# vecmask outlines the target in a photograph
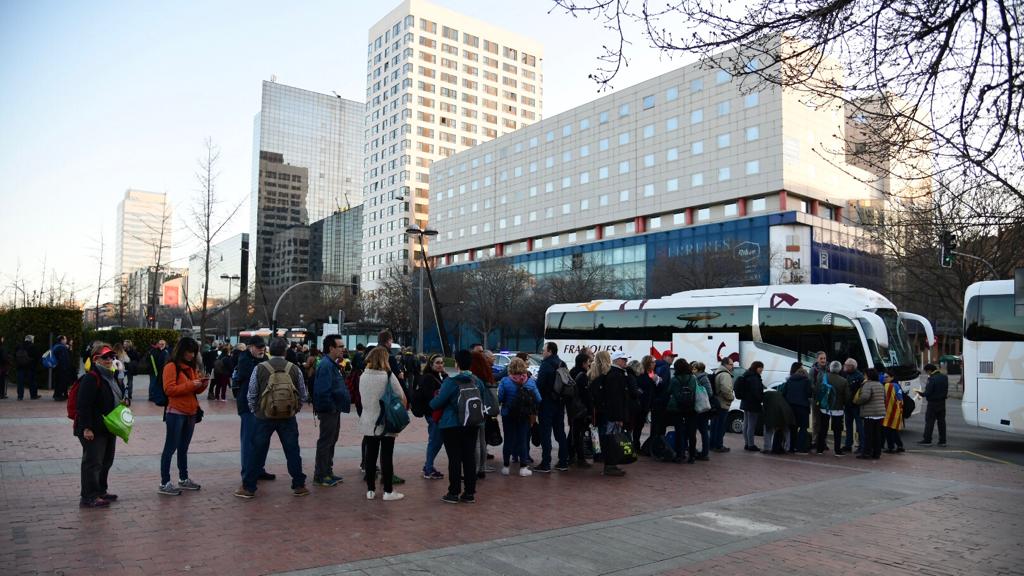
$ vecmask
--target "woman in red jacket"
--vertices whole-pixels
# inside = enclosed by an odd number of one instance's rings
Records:
[[[161,458],[161,482],[158,492],[163,495],[180,495],[182,490],[199,490],[200,486],[189,478],[187,464],[188,449],[193,433],[197,415],[200,411],[197,396],[207,388],[210,379],[202,377],[198,366],[197,355],[200,347],[194,339],[186,337],[180,339],[175,347],[172,360],[164,366],[162,374],[163,389],[169,399],[165,413],[166,433],[165,442]],[[172,456],[176,451],[179,474],[179,482],[177,488],[170,480],[170,464]]]

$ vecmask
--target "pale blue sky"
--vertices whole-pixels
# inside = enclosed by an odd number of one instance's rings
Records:
[[[4,175],[0,193],[0,302],[8,301],[17,266],[32,287],[38,287],[44,264],[75,283],[78,299],[95,299],[100,234],[106,241],[104,277],[113,276],[116,206],[128,187],[168,193],[176,211],[174,256],[181,262],[198,246],[180,224],[195,193],[194,167],[207,135],[221,148],[219,191],[227,201],[237,203],[248,197],[251,177],[252,120],[259,107],[260,82],[274,74],[281,83],[361,101],[365,93],[365,57],[368,28],[399,2],[301,1],[286,3],[263,1],[94,2],[0,0],[0,174]],[[547,13],[553,4],[546,0],[506,1],[434,0],[437,4],[530,36],[545,44],[544,116],[551,116],[597,97],[595,84],[586,77],[595,67],[602,43],[614,41],[595,21]],[[684,60],[670,61],[651,49],[635,48],[630,68],[614,84],[620,89],[682,65]],[[247,230],[248,202],[225,236]]]

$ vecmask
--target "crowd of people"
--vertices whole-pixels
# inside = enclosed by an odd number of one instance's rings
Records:
[[[723,442],[734,398],[741,402],[745,451],[773,454],[822,453],[830,449],[838,457],[855,452],[862,460],[905,451],[900,434],[912,400],[889,372],[859,371],[856,360],[830,361],[823,351],[809,369],[794,362],[789,378],[776,388],[762,383],[763,363],[754,360],[742,374],[728,356],[710,372],[703,363],[676,357],[671,351],[635,359],[621,351],[580,352],[570,368],[559,356],[557,343],[547,342],[539,366],[531,367],[528,355],[518,354],[503,370],[494,369],[494,355],[479,345],[455,353],[453,374],[439,354],[423,361],[407,351],[393,354],[391,333],[382,332],[375,347],[359,346],[351,355],[338,335],[324,337],[322,350],[299,347],[282,338],[252,337],[246,345],[203,348],[193,338],[180,338],[171,353],[161,341],[134,361],[122,346],[94,343],[87,372],[80,381],[74,432],[83,446],[81,506],[105,507],[118,498],[107,490],[107,477],[115,452],[114,436],[105,430],[101,418],[119,403],[131,403],[131,388],[125,375],[131,365],[153,375],[149,400],[164,407],[165,441],[161,456],[159,495],[175,496],[202,488],[188,474],[188,450],[196,425],[204,415],[197,398],[206,391],[209,401],[226,401],[226,389],[232,389],[240,421],[240,485],[233,495],[243,499],[255,499],[260,483],[277,478],[266,470],[266,456],[275,433],[283,449],[294,496],[310,495],[300,455],[297,413],[310,404],[319,425],[312,484],[329,489],[344,480],[333,468],[342,415],[355,411],[362,440],[360,469],[368,498],[391,501],[405,497],[395,487],[405,481],[394,473],[394,447],[399,428],[389,427],[389,401],[425,420],[428,434],[421,474],[427,480],[449,480],[442,502],[475,503],[478,482],[499,469],[487,461],[500,458],[500,474],[524,477],[600,465],[603,476],[620,477],[637,453],[660,461],[693,464],[730,451]],[[944,374],[928,364],[928,385],[919,393],[928,399],[924,443],[930,443],[933,424],[939,424],[939,444],[946,444],[944,402],[949,385]],[[448,457],[447,475],[434,466],[442,447]],[[178,482],[172,482],[170,464],[176,454]],[[531,444],[541,449],[539,463],[531,455]],[[763,449],[756,445],[756,435],[763,427]],[[500,445],[500,455],[489,453]]]

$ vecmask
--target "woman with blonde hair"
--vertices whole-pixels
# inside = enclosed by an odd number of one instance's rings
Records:
[[[504,431],[503,460],[502,475],[509,475],[510,459],[514,456],[519,460],[519,475],[525,477],[533,474],[527,467],[529,457],[529,439],[531,420],[536,414],[541,401],[541,396],[534,379],[529,376],[526,362],[516,356],[508,363],[508,375],[501,379],[498,390],[498,398],[501,408],[501,414]]]
[[[374,499],[378,452],[380,456],[381,474],[384,489],[383,500],[390,501],[402,499],[404,495],[393,490],[394,471],[393,466],[393,455],[396,433],[384,433],[384,426],[380,419],[381,411],[380,400],[389,386],[393,393],[401,398],[403,405],[407,407],[407,401],[402,388],[396,376],[391,372],[388,351],[385,347],[377,346],[366,357],[366,367],[359,381],[360,396],[363,401],[363,410],[359,417],[359,431],[363,434],[366,447],[364,462],[367,490],[367,499]]]

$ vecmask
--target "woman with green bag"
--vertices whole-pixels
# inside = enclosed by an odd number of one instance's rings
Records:
[[[108,474],[114,460],[116,436],[108,430],[103,417],[124,402],[124,390],[117,381],[114,369],[115,351],[106,343],[98,343],[93,346],[91,358],[91,370],[82,376],[77,383],[77,401],[74,431],[83,447],[81,467],[81,483],[80,506],[89,508],[106,507],[112,502],[117,500],[117,495],[108,492]]]

